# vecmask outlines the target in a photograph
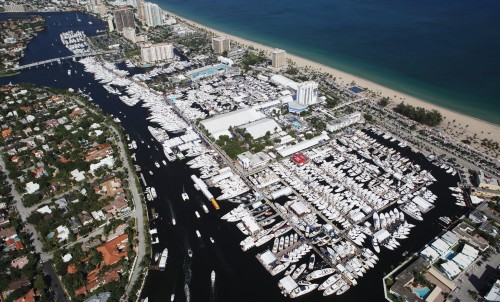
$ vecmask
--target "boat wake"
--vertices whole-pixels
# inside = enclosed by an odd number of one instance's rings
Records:
[[[176,226],[176,222],[175,213],[172,206],[170,202],[167,202],[168,207],[171,214],[171,219],[172,225]]]
[[[191,280],[192,275],[191,270],[191,262],[190,258],[185,258],[184,265],[185,282],[184,287],[184,291],[186,299],[186,302],[190,302],[190,289],[189,287]]]
[[[211,284],[210,301],[212,302],[216,301],[215,300],[216,295],[214,294],[216,293],[215,290],[215,280],[213,279],[211,280]]]

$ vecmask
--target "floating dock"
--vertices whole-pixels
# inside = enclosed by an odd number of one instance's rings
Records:
[[[216,210],[219,210],[220,208],[214,197],[209,191],[207,186],[204,181],[200,179],[195,175],[191,175],[191,178],[195,184],[195,188],[202,191],[202,193],[206,196],[208,200],[210,200],[212,204]]]

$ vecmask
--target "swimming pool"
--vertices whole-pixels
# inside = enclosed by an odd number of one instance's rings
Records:
[[[302,126],[301,123],[297,122],[293,122],[293,125],[297,127],[301,127]]]
[[[47,236],[50,240],[51,239],[54,237],[55,233],[54,232],[50,232]]]
[[[452,252],[450,252],[444,257],[448,260],[452,260],[456,255],[456,253]]]
[[[201,79],[211,75],[216,74],[220,72],[226,72],[229,68],[230,67],[224,64],[217,64],[219,65],[207,66],[191,71],[186,74],[191,80]]]
[[[428,295],[430,293],[430,289],[427,287],[425,287],[421,289],[415,288],[413,290],[420,298],[425,299]]]

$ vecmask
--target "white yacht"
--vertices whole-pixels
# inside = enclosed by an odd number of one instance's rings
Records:
[[[169,249],[165,248],[162,253],[160,259],[159,266],[159,270],[164,272],[167,261],[168,255],[168,250]]]

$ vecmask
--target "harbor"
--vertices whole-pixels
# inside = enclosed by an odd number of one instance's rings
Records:
[[[377,278],[406,251],[413,252],[442,229],[436,222],[441,215],[455,216],[463,209],[450,200],[452,191],[447,188],[456,186],[457,177],[430,163],[422,155],[400,146],[401,142],[384,138],[381,129],[361,129],[350,135],[333,138],[324,144],[304,151],[307,163],[299,165],[286,157],[243,177],[203,140],[201,135],[182,118],[163,97],[134,86],[132,80],[120,86],[110,82],[125,80],[125,75],[119,78],[115,76],[108,83],[116,93],[109,92],[91,70],[99,63],[83,58],[80,63],[67,62],[40,70],[28,70],[15,77],[3,79],[7,82],[35,81],[42,85],[54,85],[59,88],[80,90],[91,97],[100,107],[120,120],[136,147],[131,149],[143,173],[144,184],[155,189],[157,197],[147,203],[151,218],[157,215],[150,223],[159,242],[153,246],[154,254],[169,249],[165,272],[150,271],[142,296],[160,302],[174,294],[176,300],[204,301],[215,286],[217,301],[251,301],[262,300],[285,301],[282,291],[291,296],[307,295],[313,301],[320,301],[326,291],[334,296],[340,292],[339,301],[358,301],[367,290],[378,294],[382,291]],[[371,238],[383,228],[390,236],[377,241],[383,251],[377,255]],[[192,175],[202,182],[219,206],[218,211],[204,191],[195,189]],[[418,196],[435,207],[426,213],[413,200]],[[250,236],[255,246],[244,252],[239,245]],[[399,239],[407,233],[399,227],[415,225],[408,234],[411,240]],[[125,94],[131,98],[140,97],[136,105],[119,98]],[[56,76],[57,82],[41,76],[48,69]],[[398,161],[400,173],[386,170]],[[239,228],[237,224],[244,221],[253,228]],[[416,208],[401,209],[403,204],[415,204]],[[378,213],[380,226],[378,230],[373,213]],[[125,86],[137,89],[129,94],[123,90]],[[77,74],[83,81],[79,83],[70,80]],[[211,271],[217,272],[217,282],[212,281]],[[234,220],[220,219],[230,212]],[[207,214],[202,204],[210,205]],[[227,290],[217,291],[218,286],[224,286]],[[188,194],[189,200],[184,200],[182,193]],[[273,267],[273,256],[279,264]],[[394,248],[394,240],[402,246]],[[114,70],[118,67],[108,66],[107,70]],[[158,132],[151,131],[148,126],[154,127]],[[397,203],[406,197],[406,203]],[[195,211],[202,214],[196,219]],[[348,290],[356,285],[356,291]],[[412,216],[423,218],[422,222]],[[268,275],[274,270],[275,276]]]

